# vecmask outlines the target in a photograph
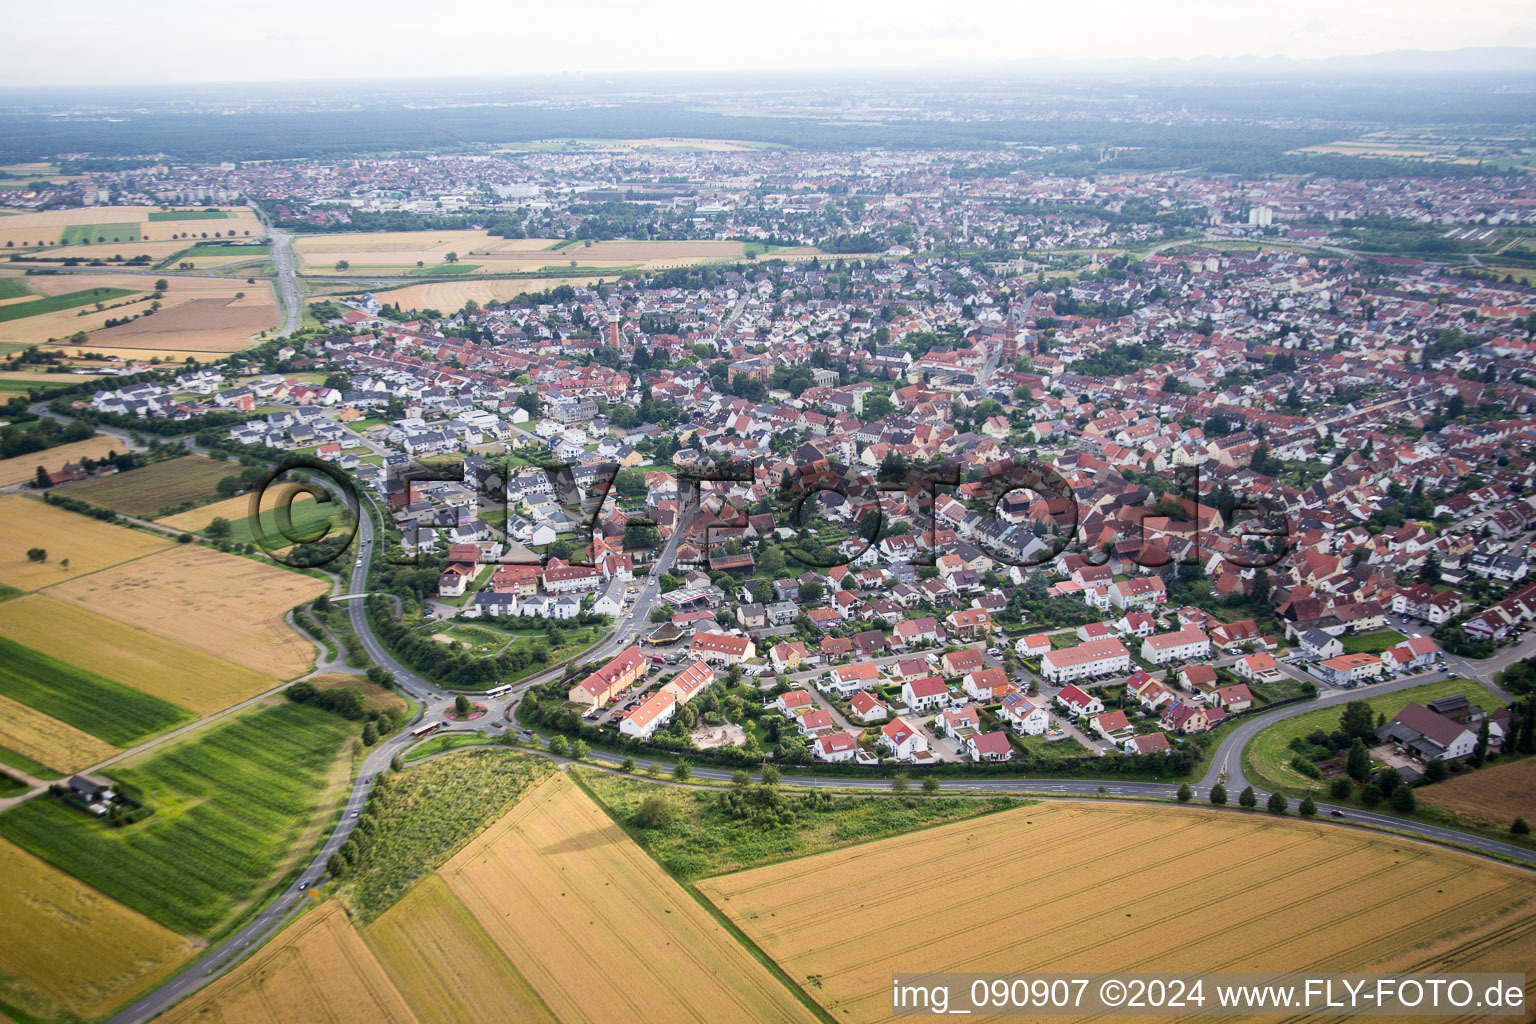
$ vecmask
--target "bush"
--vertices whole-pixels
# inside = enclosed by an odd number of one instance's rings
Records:
[[[1187,803],[1191,801],[1193,796],[1193,792],[1187,783],[1181,784],[1177,792],[1177,800],[1181,803]]]
[[[564,736],[560,734],[553,734],[548,741],[548,749],[552,754],[559,755],[564,755],[567,750],[567,742]]]
[[[1367,783],[1361,790],[1359,795],[1362,804],[1367,807],[1374,807],[1380,804],[1383,798],[1383,794],[1380,788],[1374,783]]]
[[[1415,810],[1416,800],[1412,788],[1404,783],[1393,789],[1389,797],[1389,805],[1395,811],[1402,814],[1410,814]]]
[[[1517,817],[1511,825],[1509,830],[1512,835],[1521,836],[1525,836],[1530,834],[1530,828],[1523,817]]]
[[[659,795],[645,797],[634,814],[633,821],[636,826],[643,829],[658,829],[668,827],[675,819],[675,810],[667,799]]]
[[[632,756],[626,756],[619,769],[625,773],[631,773],[635,771],[636,767],[636,759]]]
[[[1227,804],[1228,800],[1228,796],[1227,791],[1224,785],[1218,783],[1212,789],[1209,796],[1210,803],[1217,806],[1223,806]]]
[[[1296,754],[1289,763],[1291,767],[1307,777],[1314,779],[1322,779],[1322,772],[1320,768],[1301,754]]]
[[[1353,792],[1353,787],[1349,779],[1344,777],[1339,777],[1334,779],[1330,785],[1330,797],[1336,800],[1346,800],[1350,798]]]
[[[1282,814],[1286,813],[1288,806],[1288,800],[1281,794],[1277,792],[1271,794],[1267,802],[1267,808],[1270,813]]]
[[[907,776],[903,774],[897,774],[890,779],[890,787],[893,792],[906,792],[909,787],[909,780]]]
[[[1310,794],[1303,798],[1299,805],[1298,810],[1301,815],[1309,817],[1317,815],[1317,805]]]
[[[1239,801],[1240,806],[1251,810],[1257,806],[1257,798],[1256,793],[1252,786],[1247,786],[1240,795]]]

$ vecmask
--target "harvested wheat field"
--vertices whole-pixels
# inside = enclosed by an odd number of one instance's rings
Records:
[[[1521,970],[1536,957],[1536,879],[1524,872],[1433,847],[1313,822],[1191,809],[1062,802],[1030,807],[705,881],[697,886],[798,983],[816,979],[815,997],[838,1021],[875,1021],[889,1018],[892,971],[973,972],[1354,971]],[[933,865],[943,865],[944,914],[934,912]],[[879,889],[848,884],[855,878],[879,879]]]
[[[467,301],[473,300],[483,306],[496,302],[509,302],[524,293],[533,294],[563,285],[584,287],[616,280],[616,276],[584,276],[580,277],[496,279],[492,280],[462,279],[449,279],[376,293],[381,302],[398,303],[402,309],[437,309],[446,313],[461,309]]]
[[[192,953],[188,941],[11,844],[0,839],[0,919],[6,923],[8,940],[0,943],[0,1001],[37,1019],[50,1020],[68,1014],[86,1018],[101,1016],[118,1005],[161,982]]]
[[[123,289],[133,294],[106,299],[98,312],[92,303],[0,322],[0,342],[33,344],[44,343],[67,352],[128,352],[132,358],[149,358],[151,351],[181,352],[180,356],[225,353],[250,344],[248,335],[276,324],[278,317],[270,282],[261,281],[249,286],[243,279],[183,277],[168,277],[169,289],[160,297],[161,311],[145,316],[158,275],[150,271],[144,274],[66,273],[29,277],[25,281],[42,296],[59,296],[97,288]],[[195,307],[197,319],[206,323],[202,337],[187,328],[189,314],[177,312],[184,306],[200,300],[219,300],[218,311],[208,302]],[[72,346],[65,340],[81,330],[92,334],[86,345]],[[257,310],[263,311],[269,321],[240,334],[253,321]],[[138,314],[140,318],[113,328],[104,327],[107,319],[130,318]],[[143,332],[165,332],[162,341],[147,340]]]
[[[672,1020],[745,1020],[810,1021],[813,1017],[788,989],[755,959],[566,777],[557,775],[542,784],[442,868],[440,875],[561,1022],[604,1022]]]
[[[461,263],[475,263],[479,255],[490,252],[536,252],[558,243],[551,239],[508,239],[491,235],[486,231],[456,230],[452,231],[414,231],[309,235],[295,240],[295,251],[299,257],[301,273],[312,275],[355,274],[381,269],[400,271],[414,270],[419,261],[427,268],[445,265],[448,252],[456,252]],[[338,271],[335,266],[340,260],[351,264],[349,269]]]
[[[25,638],[37,650],[66,652],[69,663],[204,716],[215,713],[274,687],[279,680],[265,672],[247,668],[43,594],[33,594],[0,604],[0,635]]]
[[[241,299],[197,298],[145,318],[96,332],[87,348],[95,352],[98,345],[117,350],[148,348],[193,354],[220,355],[249,347],[256,335],[277,325],[279,317],[269,282],[258,282]]]
[[[474,1021],[509,1020],[553,1023],[557,1020],[512,963],[438,875],[433,874],[367,928],[364,935],[384,970],[424,1024],[463,1024]]]
[[[329,590],[327,582],[250,559],[191,545],[179,545],[170,550],[52,588],[49,595],[280,680],[299,675],[311,666],[315,656],[312,644],[283,621],[286,611]]]
[[[0,745],[17,752],[62,774],[68,775],[120,753],[119,749],[61,721],[0,694]]]
[[[1415,795],[1421,803],[1506,827],[1517,817],[1524,817],[1527,821],[1536,820],[1536,759],[1527,758],[1511,763],[1489,767],[1432,785],[1416,788]]]
[[[297,1021],[351,1024],[406,1024],[417,1020],[348,922],[340,902],[332,900],[311,911],[233,971],[158,1018],[166,1024],[288,1024]]]
[[[64,510],[37,500],[14,495],[0,495],[0,583],[26,590],[50,586],[170,547],[169,540]],[[27,557],[28,550],[41,547],[46,553],[46,561],[36,562]]]

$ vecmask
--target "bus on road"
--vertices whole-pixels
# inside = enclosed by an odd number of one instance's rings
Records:
[[[411,730],[411,737],[417,739],[431,735],[444,726],[445,723],[441,721],[435,721],[417,726]]]
[[[485,698],[498,698],[511,692],[512,687],[509,683],[486,690],[484,694]]]

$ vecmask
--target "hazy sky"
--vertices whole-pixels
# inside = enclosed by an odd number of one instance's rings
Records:
[[[164,0],[148,5],[109,0],[33,4],[11,0],[4,15],[5,46],[0,85],[32,85],[572,73],[913,67],[1032,58],[1124,58],[1277,55],[1304,58],[1414,49],[1536,45],[1536,5],[1527,0],[1482,0],[1473,7],[1421,0],[1018,0],[935,3],[930,0],[784,0],[764,5],[712,0],[554,0],[531,4],[504,0],[411,0],[272,0],[257,5]]]

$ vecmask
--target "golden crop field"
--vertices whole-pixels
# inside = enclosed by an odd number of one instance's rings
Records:
[[[512,963],[438,875],[431,875],[367,928],[364,935],[382,967],[424,1024],[462,1024],[473,1021],[513,1020],[535,1024],[557,1020]]]
[[[37,650],[66,652],[69,663],[202,715],[215,713],[274,687],[277,680],[273,674],[244,667],[44,594],[34,594],[0,603],[0,633],[12,637],[23,637]]]
[[[1527,821],[1536,820],[1536,759],[1526,758],[1515,762],[1489,767],[1415,790],[1415,795],[1422,803],[1506,827],[1517,817],[1525,817]]]
[[[0,1000],[38,1019],[52,1019],[66,1013],[86,1018],[101,1016],[119,1004],[160,983],[192,953],[188,941],[15,846],[0,839],[0,921],[4,921],[8,939],[0,943]]]
[[[812,995],[840,1022],[888,1019],[892,970],[947,972],[1387,971],[1498,970],[1536,958],[1536,880],[1521,871],[1422,844],[1313,822],[1194,809],[1060,802],[1016,810],[705,881],[697,886],[798,983],[816,982]]]
[[[122,441],[103,435],[97,435],[80,441],[0,460],[0,488],[34,479],[39,464],[52,473],[60,470],[66,463],[85,458],[99,459],[114,451],[121,452],[127,447]]]
[[[168,1024],[289,1024],[299,1020],[316,1024],[410,1024],[417,1020],[350,924],[339,901],[331,900],[314,909],[230,973],[167,1012],[160,1020]]]
[[[0,225],[0,248],[10,241],[18,248],[31,248],[46,243],[46,247],[65,253],[71,248],[59,244],[66,230],[72,226],[93,225],[132,225],[140,241],[154,242],[178,239],[184,232],[187,245],[194,239],[201,240],[204,232],[211,241],[217,231],[222,237],[255,238],[264,235],[264,230],[252,212],[244,207],[223,207],[219,209],[236,213],[234,217],[149,220],[151,214],[164,212],[159,207],[137,206],[89,206],[81,208],[24,213],[5,218]],[[115,245],[109,236],[105,243],[90,242],[90,246],[101,246],[126,256],[138,255],[141,250],[133,247],[139,242],[124,241]],[[189,212],[199,212],[207,208],[198,207]]]
[[[0,583],[26,590],[52,585],[169,548],[172,541],[51,506],[39,500],[13,495],[0,495]],[[46,562],[32,562],[25,552],[40,547],[48,554]]]
[[[178,545],[170,550],[57,586],[49,595],[264,674],[284,679],[299,675],[312,665],[315,655],[309,640],[287,625],[283,617],[289,609],[330,589],[321,580],[250,559],[191,545]]]
[[[560,243],[558,239],[509,239],[491,235],[487,231],[457,230],[453,231],[412,231],[307,235],[296,239],[295,251],[300,260],[300,271],[308,275],[363,274],[379,268],[403,271],[415,269],[418,261],[428,268],[444,265],[447,252],[457,252],[461,263],[479,263],[482,257],[494,253],[532,255]],[[352,266],[344,271],[336,270],[335,263],[346,260]]]
[[[557,774],[523,797],[511,811],[447,863],[439,873],[558,1019],[569,1024],[582,1021],[729,1020],[810,1021],[811,1012],[565,777]]]
[[[121,751],[117,748],[63,722],[0,694],[0,745],[15,751],[56,771],[66,775],[102,761]]]
[[[458,311],[471,299],[483,306],[493,302],[507,302],[524,293],[533,294],[561,285],[583,287],[617,280],[617,276],[584,276],[561,278],[529,278],[501,279],[451,278],[377,293],[381,302],[398,303],[402,309],[437,309],[444,312]]]

